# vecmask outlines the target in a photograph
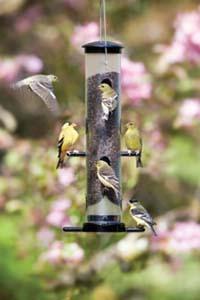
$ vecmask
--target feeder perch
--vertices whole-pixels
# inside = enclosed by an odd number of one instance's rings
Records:
[[[86,104],[86,124],[87,148],[86,152],[82,151],[79,152],[75,151],[70,152],[66,155],[76,157],[86,157],[87,165],[87,186],[86,209],[86,221],[82,227],[64,227],[63,230],[67,232],[140,232],[145,229],[126,227],[121,219],[122,211],[122,205],[121,188],[118,198],[113,192],[102,187],[97,175],[96,166],[96,162],[101,159],[105,160],[110,163],[120,183],[121,179],[120,169],[121,163],[121,156],[138,156],[135,152],[130,153],[127,151],[120,151],[120,136],[121,114],[120,87],[121,53],[123,46],[114,42],[104,41],[97,41],[83,46],[85,52]],[[118,104],[116,108],[110,115],[108,120],[102,120],[101,92],[98,87],[101,83],[108,83],[118,93]],[[105,67],[105,52],[107,56],[107,64]]]

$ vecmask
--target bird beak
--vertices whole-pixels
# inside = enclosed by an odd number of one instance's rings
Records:
[[[77,127],[77,124],[76,123],[72,123],[72,127]]]

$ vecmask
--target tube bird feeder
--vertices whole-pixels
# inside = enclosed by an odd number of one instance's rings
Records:
[[[105,42],[96,42],[84,45],[86,60],[85,66],[86,74],[86,98],[87,102],[86,109],[87,113],[86,117],[87,131],[87,214],[88,226],[95,226],[101,224],[105,229],[110,228],[119,228],[123,227],[121,220],[121,190],[118,199],[114,192],[103,189],[96,175],[96,161],[103,159],[107,160],[114,170],[117,177],[120,183],[120,118],[121,114],[120,107],[120,59],[122,46],[118,44],[110,42],[106,43],[107,57],[108,64],[105,69]],[[111,114],[108,120],[102,119],[101,93],[99,89],[99,85],[104,82],[108,84],[117,92],[118,98],[118,103],[116,108]]]
[[[95,232],[138,232],[145,230],[138,228],[127,228],[121,219],[122,213],[121,178],[120,170],[121,164],[121,156],[136,156],[136,153],[128,153],[128,151],[120,152],[120,136],[121,114],[120,90],[121,86],[120,82],[121,64],[121,53],[123,46],[117,43],[106,41],[97,41],[83,46],[85,53],[85,71],[86,85],[85,89],[86,93],[86,123],[87,147],[86,152],[72,152],[67,155],[72,156],[78,156],[82,157],[86,156],[87,182],[86,211],[86,221],[82,227],[64,227],[63,230],[70,232],[76,231]],[[120,189],[118,197],[112,190],[103,188],[97,176],[96,163],[99,160],[103,160],[111,165],[120,184]],[[111,112],[108,120],[104,120],[102,117],[101,93],[98,86],[103,83],[107,83],[117,92],[117,107]],[[105,56],[107,63],[105,65]]]

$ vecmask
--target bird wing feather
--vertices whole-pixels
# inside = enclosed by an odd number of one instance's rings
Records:
[[[144,211],[141,210],[137,208],[133,208],[130,210],[132,215],[137,217],[146,222],[149,224],[154,224],[154,223],[151,216],[150,216],[148,212],[144,210]]]
[[[109,182],[110,182],[117,190],[119,186],[119,182],[115,174],[114,175],[114,170],[113,172],[112,168],[105,168],[107,169],[103,169],[100,175],[104,178],[104,180],[108,181]]]
[[[42,79],[40,82],[41,84],[49,90],[54,93],[54,90],[52,82],[51,82],[47,79]]]
[[[61,155],[62,151],[62,147],[64,139],[64,136],[62,135],[60,135],[57,146],[58,150],[58,159]]]
[[[42,83],[38,82],[31,82],[29,85],[32,91],[40,97],[44,102],[48,108],[54,115],[58,115],[59,113],[59,108],[56,97],[53,92],[54,91],[50,90],[45,86]]]

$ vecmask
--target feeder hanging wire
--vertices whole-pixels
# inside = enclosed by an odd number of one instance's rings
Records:
[[[103,41],[104,41],[105,55],[105,62],[104,60],[105,67],[105,71],[107,71],[108,64],[108,60],[107,45],[107,32],[106,23],[107,25],[106,18],[106,4],[105,0],[100,0],[100,40]]]

